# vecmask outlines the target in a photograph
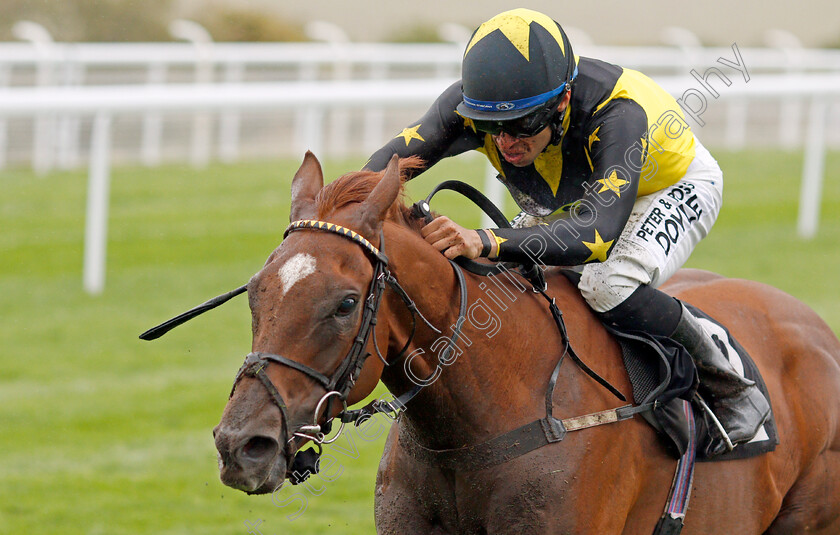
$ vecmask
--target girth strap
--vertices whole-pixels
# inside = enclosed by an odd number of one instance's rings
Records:
[[[562,441],[568,432],[580,430],[630,419],[636,414],[654,409],[653,402],[637,406],[628,405],[582,416],[560,420],[549,416],[532,422],[487,441],[462,448],[437,450],[428,448],[418,444],[405,425],[400,424],[399,434],[400,446],[412,457],[428,465],[451,471],[477,471],[501,464],[551,443]]]

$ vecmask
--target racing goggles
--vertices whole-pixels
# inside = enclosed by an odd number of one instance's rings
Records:
[[[557,106],[560,99],[551,99],[549,103],[530,113],[522,117],[503,121],[499,120],[486,120],[472,119],[473,123],[477,131],[487,133],[494,136],[499,135],[503,132],[515,138],[522,138],[533,137],[546,128],[557,114]]]

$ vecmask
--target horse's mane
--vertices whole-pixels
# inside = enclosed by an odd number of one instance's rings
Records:
[[[360,203],[365,201],[384,175],[384,171],[362,170],[345,174],[321,189],[315,199],[316,203],[317,217],[325,220],[329,214],[349,204]],[[406,181],[415,174],[414,171],[425,168],[424,162],[421,158],[414,156],[406,158],[401,158],[399,162],[400,178],[401,182],[400,191],[395,201],[389,209],[385,219],[417,230],[425,223],[413,215],[411,208],[405,205],[404,198],[404,186]]]

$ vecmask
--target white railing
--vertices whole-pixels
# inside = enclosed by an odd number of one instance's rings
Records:
[[[0,87],[31,86],[93,86],[131,83],[153,85],[188,82],[234,84],[257,81],[295,81],[365,79],[458,77],[463,44],[297,43],[221,43],[193,38],[193,43],[56,43],[42,36],[39,41],[32,37],[33,43],[0,43]],[[583,42],[576,52],[640,70],[656,78],[661,76],[688,75],[692,68],[703,72],[720,58],[733,58],[731,47],[700,47],[691,41],[671,40],[676,46],[642,47],[605,47]],[[79,138],[82,128],[78,119],[70,116],[52,117],[42,114],[35,120],[30,153],[33,168],[43,174],[56,165],[70,169],[83,161]],[[786,149],[800,145],[802,138],[800,131],[805,112],[802,101],[782,95],[777,106],[749,110],[746,100],[729,99],[723,121],[725,129],[721,143],[736,149],[747,145],[748,117],[778,114],[778,144]],[[766,73],[794,73],[799,74],[840,72],[840,50],[806,49],[792,45],[789,38],[774,48],[739,48],[751,76]],[[223,161],[234,161],[239,157],[242,119],[235,110],[224,110],[211,119],[205,112],[194,115],[189,148],[190,161],[199,168],[209,161],[214,140],[209,135],[212,120],[218,122],[218,157]],[[142,129],[137,141],[139,159],[150,167],[161,163],[165,124],[159,110],[149,110],[142,118]],[[356,151],[371,152],[382,143],[386,122],[379,105],[373,103],[362,112],[365,136]],[[352,124],[344,111],[333,111],[329,148],[336,154],[347,153]],[[312,110],[298,109],[295,113],[294,129],[305,133],[317,119]],[[5,165],[10,136],[7,124],[0,120],[0,169]],[[181,37],[189,37],[190,31],[181,23],[173,26]],[[840,114],[840,107],[834,105],[827,113]],[[839,139],[838,132],[829,131],[825,135]]]
[[[360,66],[384,65],[391,66],[430,66],[458,72],[464,45],[448,43],[411,44],[381,43],[229,43],[211,42],[206,53],[189,43],[53,43],[45,47],[36,47],[29,43],[0,42],[0,65],[19,67],[31,69],[46,61],[56,68],[63,65],[82,69],[140,67],[157,64],[169,67],[189,67],[208,60],[214,65],[275,66],[293,66],[303,64],[327,66],[344,63]],[[684,72],[702,65],[712,65],[720,56],[731,57],[731,47],[702,47],[628,46],[624,47],[585,45],[575,48],[577,54],[616,63],[623,66],[657,72]],[[840,71],[840,49],[786,49],[743,46],[740,50],[751,70],[757,73],[778,73],[793,69],[805,73],[817,71]]]
[[[92,132],[84,265],[84,288],[91,293],[99,293],[104,289],[105,256],[112,117],[130,114],[181,112],[206,112],[293,109],[305,108],[314,111],[310,135],[316,147],[323,136],[321,121],[325,111],[370,107],[397,108],[431,102],[450,83],[450,79],[424,80],[338,81],[236,84],[162,85],[152,86],[103,86],[79,88],[46,87],[0,89],[0,119],[12,117],[37,117],[51,114],[86,115],[94,117]],[[754,100],[798,97],[809,100],[811,107],[803,173],[798,232],[805,237],[813,236],[817,228],[820,192],[822,180],[828,103],[840,97],[840,75],[780,76],[751,76],[749,83],[733,84],[719,94],[723,100]],[[659,78],[663,87],[677,97],[683,96],[687,88],[695,87],[698,81],[693,78]]]

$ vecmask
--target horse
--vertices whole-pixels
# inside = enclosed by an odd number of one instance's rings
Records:
[[[303,428],[339,414],[339,403],[325,403],[328,376],[341,368],[353,345],[363,344],[360,355],[381,355],[363,360],[346,393],[346,403],[353,405],[369,395],[380,380],[395,397],[425,383],[391,426],[377,473],[374,511],[378,534],[649,534],[660,517],[671,484],[675,461],[651,426],[638,417],[567,434],[566,438],[486,468],[434,466],[411,454],[409,441],[428,449],[445,450],[483,443],[544,415],[546,383],[565,348],[546,301],[511,278],[500,277],[493,283],[467,272],[463,289],[450,262],[420,237],[423,222],[403,201],[404,170],[412,164],[393,158],[384,172],[350,172],[325,187],[318,158],[308,152],[292,181],[291,221],[323,221],[356,237],[321,231],[320,223],[291,232],[247,285],[252,320],[252,354],[278,356],[282,361],[262,360],[257,374],[240,372],[215,433],[222,483],[249,493],[270,493],[282,485]],[[692,535],[725,532],[743,534],[840,534],[840,340],[807,305],[767,285],[684,268],[662,288],[723,322],[754,359],[768,388],[780,441],[775,451],[747,459],[697,464],[684,534]],[[548,291],[565,317],[569,340],[594,370],[624,393],[631,389],[618,344],[585,304],[577,288],[556,269],[545,271]],[[614,408],[615,398],[577,366],[560,366],[551,407],[565,417]],[[372,288],[382,276],[371,250],[387,257],[388,271],[409,297],[386,289],[367,338],[358,336]],[[465,322],[459,299],[465,289],[471,305]],[[417,310],[438,332],[415,318]],[[441,338],[451,351],[441,358]]]

